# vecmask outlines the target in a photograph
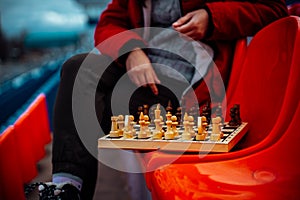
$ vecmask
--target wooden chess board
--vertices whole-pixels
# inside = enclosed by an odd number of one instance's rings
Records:
[[[135,150],[159,150],[168,151],[191,152],[229,152],[240,140],[244,136],[248,130],[247,122],[242,122],[242,124],[236,127],[230,126],[226,122],[221,130],[224,134],[223,138],[218,141],[211,141],[209,138],[211,131],[211,127],[208,127],[208,135],[204,141],[198,141],[193,138],[190,140],[182,140],[181,134],[183,131],[183,127],[179,125],[178,129],[179,135],[172,140],[160,139],[154,139],[151,137],[144,139],[139,139],[136,135],[132,138],[128,139],[124,138],[125,137],[112,138],[108,135],[103,137],[98,140],[98,148],[120,149]],[[139,129],[138,124],[134,128]],[[153,126],[149,128],[154,128]],[[196,126],[195,129],[196,132]]]

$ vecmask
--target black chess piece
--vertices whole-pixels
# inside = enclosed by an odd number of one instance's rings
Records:
[[[215,115],[216,117],[220,117],[222,121],[221,122],[223,125],[224,121],[223,113],[222,109],[222,105],[219,103],[215,111]]]
[[[155,119],[155,112],[156,106],[157,104],[153,105],[152,105],[149,110],[149,117],[151,121]]]
[[[210,124],[211,118],[211,107],[210,102],[207,102],[202,108],[201,116],[205,116],[208,124]]]
[[[175,116],[177,117],[178,125],[182,124],[181,123],[182,113],[182,107],[178,107],[176,110]]]
[[[173,114],[173,110],[171,100],[170,101],[169,99],[168,104],[166,108],[166,109],[167,114],[169,112]]]
[[[143,107],[143,114],[145,115],[149,115],[149,105],[148,104],[144,104]]]
[[[242,121],[240,115],[240,106],[239,104],[235,104],[230,110],[230,114],[231,120],[230,118],[229,125],[232,126],[237,126],[241,125]]]
[[[144,111],[143,106],[138,106],[138,108],[137,115],[133,117],[136,119],[138,119],[142,111],[143,113]],[[137,121],[138,123],[138,120]]]

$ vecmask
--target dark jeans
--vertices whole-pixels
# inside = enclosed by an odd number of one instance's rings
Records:
[[[155,96],[148,87],[143,87],[137,88],[127,77],[125,69],[113,62],[107,56],[92,54],[87,57],[88,54],[79,54],[71,58],[64,63],[61,73],[61,79],[54,109],[53,159],[52,160],[53,166],[53,173],[63,172],[72,174],[79,177],[83,180],[82,195],[82,199],[92,199],[95,187],[97,175],[97,157],[93,156],[86,148],[78,134],[78,132],[74,122],[72,106],[73,96],[73,88],[76,77],[79,70],[86,67],[88,70],[79,71],[84,74],[80,81],[96,87],[96,94],[88,93],[89,87],[82,89],[86,94],[87,98],[94,98],[97,119],[101,126],[103,132],[108,134],[111,124],[111,118],[112,114],[126,114],[128,113],[136,115],[138,106],[145,104],[152,105],[160,102],[165,108],[171,99],[174,109],[179,105],[178,98],[187,86],[183,84],[165,77],[159,77],[162,83],[158,85],[159,95]],[[92,135],[92,147],[93,151],[97,152],[97,140],[102,134],[97,135]],[[123,96],[130,96],[128,101]],[[169,89],[169,85],[176,89]],[[89,134],[88,127],[85,134]],[[134,91],[131,96],[130,91]],[[101,74],[100,79],[97,75]]]

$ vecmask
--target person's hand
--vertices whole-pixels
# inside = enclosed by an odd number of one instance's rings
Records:
[[[187,14],[179,19],[175,22],[173,24],[173,28],[177,31],[195,40],[198,40],[203,39],[207,31],[209,23],[209,16],[206,10],[204,9],[201,9],[194,11]]]
[[[138,87],[143,86],[149,86],[154,94],[158,96],[158,90],[156,84],[160,84],[160,80],[158,79],[156,74],[147,55],[144,52],[144,51],[139,48],[135,48],[128,56],[126,62],[126,67],[128,74],[128,75],[132,82],[138,86]]]

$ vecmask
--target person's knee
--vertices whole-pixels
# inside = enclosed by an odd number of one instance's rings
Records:
[[[62,65],[61,74],[62,75],[67,74],[71,75],[69,74],[77,73],[81,65],[86,58],[88,54],[78,54],[73,56],[63,63],[65,64]]]
[[[91,68],[93,70],[101,69],[106,68],[112,63],[112,59],[107,56],[91,53],[81,53],[83,54],[78,54],[73,56],[66,61],[65,62],[62,67],[61,71],[61,75],[68,74],[77,74],[78,70],[83,66]]]

